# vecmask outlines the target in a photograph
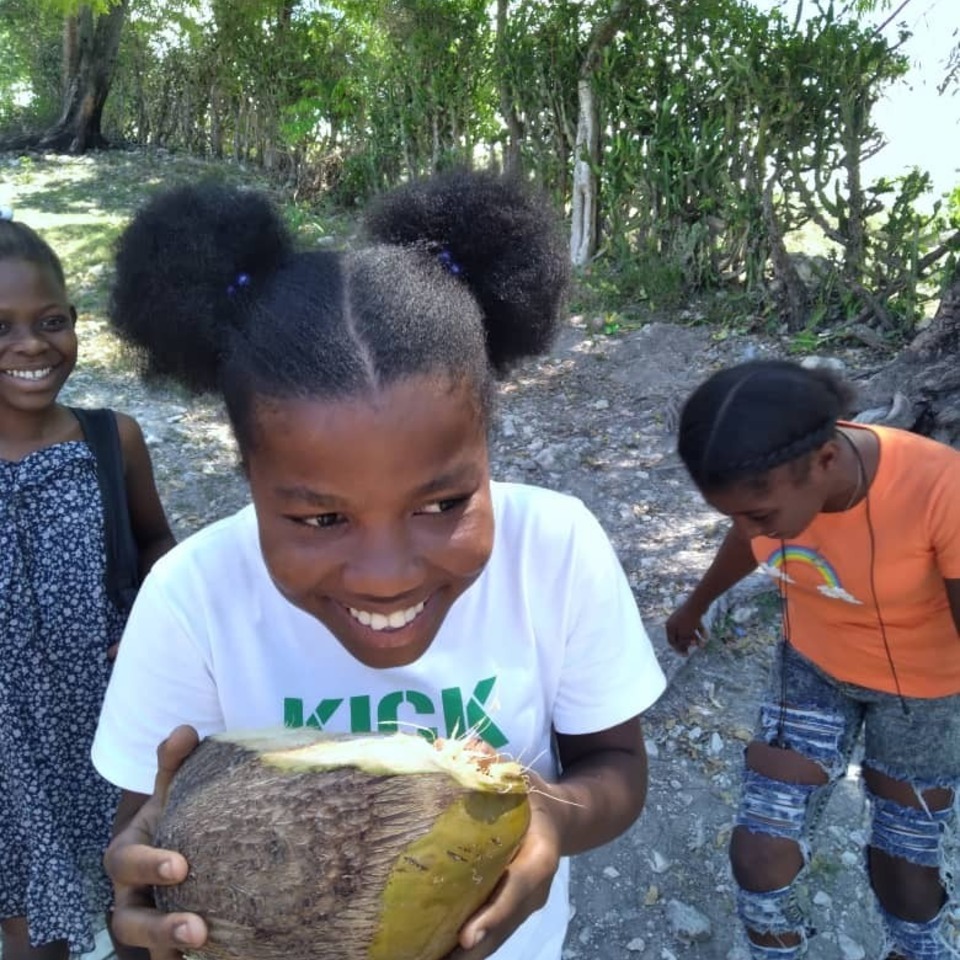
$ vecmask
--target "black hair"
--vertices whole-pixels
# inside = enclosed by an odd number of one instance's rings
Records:
[[[718,492],[744,482],[761,487],[768,472],[787,463],[808,464],[806,457],[836,435],[836,423],[848,409],[853,395],[847,385],[828,369],[810,369],[785,360],[757,360],[720,370],[696,388],[684,404],[679,425],[678,452],[695,484],[704,492]]]
[[[60,285],[65,289],[65,277],[60,259],[47,242],[33,229],[19,221],[0,219],[0,261],[13,259],[22,260],[50,270]]]
[[[250,413],[256,398],[337,399],[362,395],[412,375],[442,373],[474,385],[485,416],[488,412],[494,376],[503,374],[519,359],[544,352],[555,336],[569,274],[567,253],[549,204],[518,181],[488,173],[458,171],[401,187],[378,200],[366,218],[367,244],[347,251],[299,251],[274,205],[263,194],[207,183],[175,188],[156,195],[136,215],[119,240],[109,318],[120,337],[139,351],[145,374],[173,378],[194,391],[221,391],[242,452],[254,443]]]

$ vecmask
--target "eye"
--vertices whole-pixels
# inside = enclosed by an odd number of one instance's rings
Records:
[[[40,322],[41,328],[46,331],[58,331],[67,328],[70,324],[70,318],[65,315],[60,314],[43,318]]]
[[[345,522],[346,518],[342,514],[336,513],[327,513],[308,517],[294,518],[301,524],[315,528],[330,528]]]
[[[416,511],[417,514],[440,514],[448,512],[461,506],[469,500],[469,496],[458,496],[460,497],[449,498],[433,502],[425,505]]]

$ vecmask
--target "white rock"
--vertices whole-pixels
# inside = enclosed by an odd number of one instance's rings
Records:
[[[712,926],[710,920],[696,908],[677,900],[669,900],[666,906],[666,914],[668,926],[672,934],[678,939],[685,943],[702,942],[712,938]]]
[[[723,752],[724,742],[719,733],[715,732],[711,735],[709,749],[710,754],[714,756],[718,756]]]
[[[856,853],[849,851],[844,851],[841,855],[841,861],[844,865],[849,867],[856,866],[859,862],[860,859]]]
[[[813,903],[818,906],[825,907],[832,905],[832,898],[829,894],[822,890],[819,890],[813,897]]]
[[[843,960],[864,960],[866,953],[863,947],[844,933],[837,934],[837,940]]]
[[[616,879],[620,876],[620,872],[614,866],[608,866],[603,869],[604,876],[610,879]]]
[[[656,742],[646,738],[645,743],[646,752],[649,759],[655,759],[659,757],[659,748]]]
[[[646,944],[644,940],[638,937],[633,939],[626,945],[626,949],[631,952],[642,952],[645,950]]]
[[[693,851],[701,849],[704,845],[706,841],[706,836],[703,817],[696,817],[691,831],[691,835],[687,845],[688,850]]]
[[[547,446],[533,457],[535,463],[544,470],[553,470],[557,465],[557,455],[559,448],[555,446]]]
[[[648,861],[653,872],[657,874],[663,874],[670,866],[670,861],[662,854],[658,851],[654,851]]]
[[[502,418],[501,425],[501,433],[503,437],[508,438],[515,436],[517,431],[513,418],[506,416]]]
[[[601,410],[608,409],[610,405],[608,400],[604,398],[601,398],[596,401],[593,404],[594,409]]]
[[[750,605],[736,606],[730,613],[730,617],[737,625],[743,625],[757,614],[757,607]]]
[[[845,362],[839,358],[833,357],[825,357],[812,355],[803,358],[799,364],[806,369],[827,369],[839,372],[845,369]]]

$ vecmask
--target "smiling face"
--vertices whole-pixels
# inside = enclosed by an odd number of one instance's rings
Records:
[[[66,292],[50,268],[20,259],[0,260],[0,406],[23,412],[34,412],[50,407],[75,365],[77,356],[77,342],[74,328],[75,312],[66,299]]]
[[[442,378],[414,376],[384,388],[371,399],[260,401],[254,411],[254,445],[246,454],[246,464],[258,521],[261,549],[273,582],[289,601],[321,621],[353,656],[367,666],[383,668],[413,663],[429,648],[453,602],[477,579],[490,556],[494,535],[486,429],[474,389]]]

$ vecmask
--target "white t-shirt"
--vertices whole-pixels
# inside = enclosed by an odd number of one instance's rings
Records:
[[[481,576],[455,601],[431,646],[414,664],[376,671],[355,660],[320,622],[287,602],[272,583],[260,553],[255,511],[250,506],[194,535],[159,560],[145,581],[128,622],[105,700],[92,752],[95,766],[105,778],[130,791],[152,793],[158,743],[178,724],[189,723],[203,736],[228,729],[308,725],[336,732],[429,728],[448,738],[479,727],[488,743],[553,780],[558,773],[550,733],[586,734],[612,727],[646,710],[664,690],[665,681],[618,560],[603,530],[579,500],[535,487],[493,483],[495,539],[491,557]],[[494,956],[499,960],[558,960],[568,921],[568,863],[562,862],[546,906],[530,918]]]

